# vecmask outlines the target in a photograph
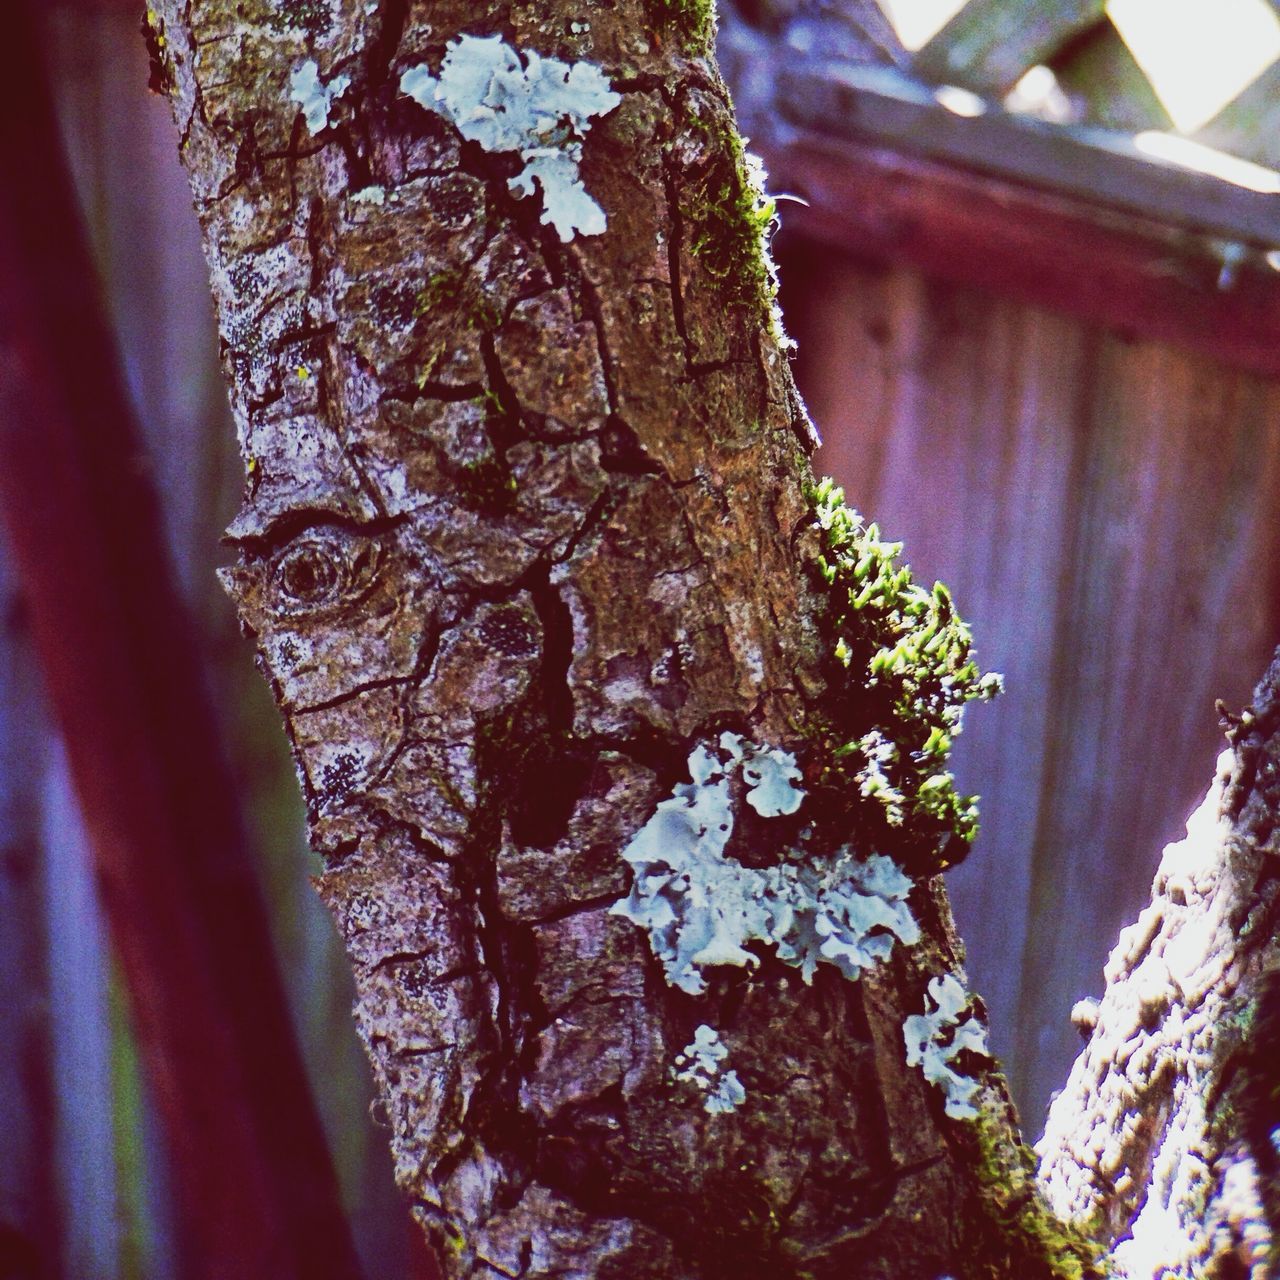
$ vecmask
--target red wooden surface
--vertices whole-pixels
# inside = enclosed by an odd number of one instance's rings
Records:
[[[918,269],[926,274],[1205,353],[1223,362],[1258,373],[1280,376],[1280,275],[1258,254],[1229,273],[1209,242],[1150,221],[935,162],[868,145],[807,136],[765,153],[773,190],[802,195],[811,207],[783,203],[786,229],[845,252],[861,253]]]
[[[991,1007],[994,1043],[1007,1060],[1033,1136],[1050,1090],[1061,1086],[1079,1041],[1067,1015],[1075,998],[1100,992],[1101,966],[1120,929],[1145,903],[1160,846],[1175,836],[1205,788],[1221,738],[1213,700],[1242,705],[1280,636],[1280,385],[1155,341],[1139,340],[966,286],[794,240],[783,265],[787,324],[799,341],[799,384],[827,444],[815,464],[844,483],[850,500],[897,540],[922,579],[945,579],[974,631],[979,660],[1006,675],[1007,692],[992,705],[970,708],[956,754],[961,786],[981,792],[983,829],[970,860],[948,876],[974,980]]]

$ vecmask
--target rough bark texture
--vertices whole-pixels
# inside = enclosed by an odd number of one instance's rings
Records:
[[[1089,1041],[1053,1107],[1041,1145],[1042,1183],[1056,1212],[1085,1226],[1112,1250],[1117,1274],[1130,1277],[1263,1277],[1274,1273],[1280,1166],[1275,1137],[1280,1116],[1275,1083],[1280,1001],[1280,881],[1275,873],[1280,846],[1280,653],[1256,690],[1254,706],[1229,721],[1230,749],[1222,754],[1211,790],[1188,823],[1186,838],[1165,848],[1149,906],[1120,939],[1106,967],[1107,991],[1098,1007],[1080,1007],[1076,1017]]]
[[[811,985],[763,951],[754,969],[716,968],[697,997],[667,986],[644,931],[609,911],[632,881],[620,852],[683,777],[691,747],[729,731],[797,754],[807,782],[822,772],[832,654],[812,510],[803,493],[811,435],[771,322],[756,203],[745,178],[725,90],[709,58],[710,15],[691,0],[620,0],[612,5],[381,0],[167,0],[149,17],[159,82],[171,90],[206,242],[247,476],[245,502],[229,533],[241,555],[228,577],[282,711],[308,802],[312,840],[328,862],[318,886],[345,937],[357,978],[359,1023],[380,1080],[399,1178],[452,1276],[713,1277],[992,1275],[1085,1266],[1045,1234],[1001,1079],[979,1059],[981,1118],[947,1119],[942,1094],[904,1061],[903,1020],[924,1010],[925,982],[961,963],[941,883],[921,874],[909,900],[925,936],[853,982],[822,964]],[[581,176],[609,219],[607,233],[562,242],[508,186],[517,161],[487,152],[397,90],[406,68],[439,69],[449,39],[498,34],[519,50],[600,66],[622,98],[586,138]],[[717,1027],[748,1097],[735,1112],[713,1115],[672,1066],[701,1023]],[[323,85],[351,78],[314,137],[291,96],[294,72],[310,58]],[[782,843],[737,797],[743,861],[776,863]]]

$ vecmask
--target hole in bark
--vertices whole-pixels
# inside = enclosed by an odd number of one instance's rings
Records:
[[[541,760],[534,757],[527,759],[518,784],[510,815],[510,828],[513,839],[523,847],[551,848],[564,837],[577,802],[587,789],[592,771],[592,760],[576,752],[561,750]]]

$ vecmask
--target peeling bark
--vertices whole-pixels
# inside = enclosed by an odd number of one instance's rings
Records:
[[[1275,867],[1280,848],[1280,653],[1255,691],[1254,706],[1228,721],[1230,748],[1220,757],[1212,787],[1187,826],[1187,838],[1166,847],[1153,886],[1151,906],[1122,935],[1106,967],[1107,992],[1098,1007],[1079,1010],[1089,1040],[1051,1114],[1041,1145],[1041,1180],[1052,1206],[1061,1216],[1081,1223],[1112,1248],[1117,1274],[1128,1277],[1264,1277],[1274,1273],[1280,1166],[1275,1137],[1280,1120],[1275,1094],[1280,962],[1280,886]]]
[[[1001,1078],[982,1060],[979,1120],[948,1119],[942,1094],[905,1063],[903,1021],[924,1011],[926,982],[962,961],[940,880],[919,878],[909,900],[924,937],[852,982],[822,964],[811,985],[764,950],[750,969],[710,968],[705,995],[668,987],[643,931],[610,911],[631,883],[621,850],[684,777],[691,748],[727,732],[791,752],[815,775],[823,768],[832,653],[806,462],[812,436],[778,341],[758,223],[724,87],[709,57],[710,12],[691,0],[618,0],[616,5],[336,0],[164,0],[151,19],[160,82],[170,86],[204,234],[248,481],[230,536],[241,557],[225,574],[280,706],[326,870],[317,883],[348,945],[359,989],[356,1016],[379,1078],[399,1180],[452,1277],[915,1277],[1093,1273],[1041,1219]],[[517,159],[486,152],[396,89],[406,68],[439,68],[451,37],[499,34],[519,50],[602,67],[622,102],[593,126],[583,148],[582,181],[608,217],[607,233],[563,242],[509,186]],[[673,1067],[701,1024],[716,1027],[748,1098],[730,1114],[710,1114]],[[314,137],[291,94],[292,75],[309,59],[331,93]],[[783,839],[743,810],[743,860],[776,864]],[[811,822],[832,848],[852,838],[840,808]]]

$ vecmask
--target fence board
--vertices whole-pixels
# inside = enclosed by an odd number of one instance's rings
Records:
[[[1005,1057],[1032,1132],[1038,1132],[1049,1091],[1062,1083],[1078,1043],[1066,1015],[1077,996],[1099,992],[1101,965],[1121,926],[1145,901],[1160,845],[1175,836],[1209,775],[1219,739],[1213,699],[1242,703],[1280,634],[1280,391],[1275,384],[1155,343],[1130,341],[1073,320],[900,270],[835,256],[826,248],[790,262],[788,322],[800,341],[800,384],[828,444],[818,463],[846,483],[850,498],[898,539],[923,577],[948,580],[975,629],[980,658],[1009,678],[1005,698],[973,711],[957,749],[961,784],[984,795],[982,834],[972,858],[948,878],[976,984],[991,1004],[994,1042]]]
[[[0,1001],[0,1272],[34,1280],[54,1280],[63,1273],[61,1222],[54,1176],[55,1102],[49,1076],[51,1045],[43,860],[39,813],[48,729],[39,694],[37,669],[21,601],[0,542],[0,988],[6,993]]]
[[[929,89],[891,69],[817,62],[781,70],[777,103],[788,121],[813,135],[867,142],[909,155],[926,156],[1088,202],[1097,208],[1120,210],[1190,230],[1268,247],[1280,245],[1280,215],[1275,194],[1252,189],[1149,156],[1126,137],[1106,130],[1063,127],[993,109],[962,115],[943,106]]]
[[[1227,363],[1266,374],[1280,374],[1280,277],[1257,252],[1225,281],[1219,244],[1137,217],[1108,212],[1089,204],[868,145],[805,136],[763,151],[778,190],[798,192],[810,207],[784,205],[784,227],[837,248],[862,250],[943,278],[1204,351]]]

